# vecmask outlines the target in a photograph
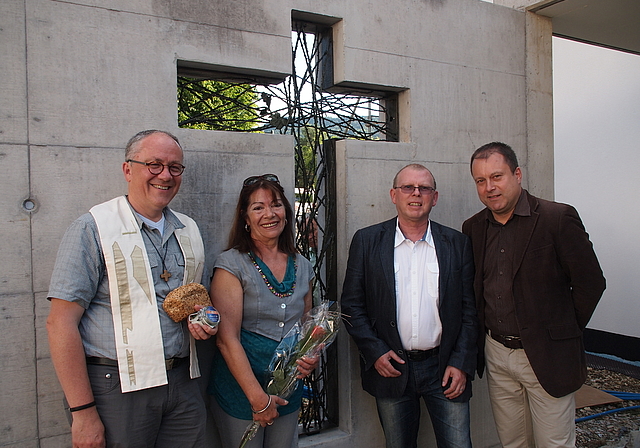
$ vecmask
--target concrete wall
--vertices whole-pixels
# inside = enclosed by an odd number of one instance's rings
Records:
[[[282,78],[290,71],[290,22],[292,9],[339,18],[334,27],[336,82],[401,88],[401,143],[342,141],[338,149],[339,271],[343,276],[349,240],[357,228],[394,216],[388,193],[392,176],[404,164],[415,161],[429,165],[437,179],[441,197],[432,218],[458,229],[465,218],[481,208],[468,173],[468,160],[474,148],[491,140],[503,140],[514,146],[522,160],[526,178],[535,193],[547,196],[553,189],[551,124],[550,26],[538,16],[476,0],[428,0],[348,2],[341,0],[237,0],[233,2],[217,0],[3,0],[0,5],[0,158],[4,172],[0,202],[0,318],[2,374],[0,378],[0,446],[61,448],[69,445],[68,427],[62,410],[61,393],[51,365],[44,326],[49,305],[45,298],[59,240],[70,222],[93,205],[126,191],[120,168],[127,139],[141,129],[158,128],[176,133],[186,149],[184,185],[171,206],[196,218],[204,234],[209,266],[224,244],[241,179],[264,171],[277,173],[288,192],[293,190],[293,141],[291,137],[178,129],[176,107],[176,60],[184,60]],[[345,333],[339,338],[340,428],[301,440],[305,447],[383,447],[372,398],[361,390],[356,350]],[[496,444],[484,381],[476,381],[472,409],[474,445],[482,448]],[[427,416],[423,417],[422,441],[432,440]],[[209,343],[202,352],[212,351]]]

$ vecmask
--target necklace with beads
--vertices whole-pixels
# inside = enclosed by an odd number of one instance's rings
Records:
[[[288,256],[287,267],[285,277],[282,282],[277,282],[277,281],[268,267],[262,260],[250,251],[248,253],[250,259],[262,278],[271,293],[280,298],[288,297],[293,294],[296,284],[297,262],[296,257],[291,255]]]

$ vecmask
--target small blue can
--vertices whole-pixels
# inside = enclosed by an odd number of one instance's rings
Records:
[[[212,306],[207,306],[202,308],[198,311],[189,315],[189,322],[193,324],[193,323],[197,323],[208,326],[214,329],[218,326],[220,320],[220,316],[217,310]]]

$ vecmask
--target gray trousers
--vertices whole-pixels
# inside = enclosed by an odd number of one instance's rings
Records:
[[[246,448],[298,448],[298,416],[299,412],[294,412],[283,416],[276,418],[273,425],[264,428],[260,428],[254,438],[246,444]],[[235,418],[226,413],[218,404],[213,396],[210,396],[210,409],[219,433],[223,448],[235,448],[239,446],[241,440],[245,430],[253,422],[250,420],[244,420]]]
[[[197,382],[189,378],[189,362],[183,364],[167,372],[168,385],[126,393],[121,392],[117,367],[97,365],[87,365],[89,377],[97,406],[97,410],[105,427],[106,448],[199,448],[205,445],[206,411],[205,404]]]

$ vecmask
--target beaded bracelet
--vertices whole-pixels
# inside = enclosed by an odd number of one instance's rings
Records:
[[[268,395],[268,402],[266,406],[262,409],[258,411],[253,410],[253,407],[252,409],[252,413],[255,414],[259,414],[264,412],[268,409],[272,402],[272,396],[270,395]]]
[[[75,407],[69,407],[69,412],[74,412],[90,408],[97,405],[95,401],[91,401],[93,402],[87,403],[87,404]]]

